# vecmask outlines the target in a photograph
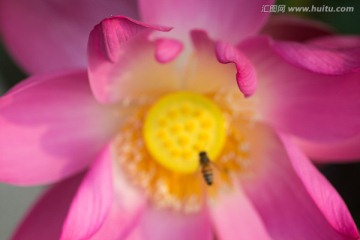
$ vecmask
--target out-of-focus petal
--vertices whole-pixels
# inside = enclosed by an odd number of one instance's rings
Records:
[[[359,235],[357,229],[345,204],[335,190],[310,162],[305,156],[286,136],[277,134],[268,127],[258,124],[251,133],[247,133],[246,139],[250,139],[250,147],[251,151],[249,159],[250,163],[249,168],[240,176],[240,181],[246,194],[261,217],[266,228],[271,237],[275,239],[321,239],[325,240],[330,239],[358,239]]]
[[[263,120],[284,131],[306,140],[321,143],[334,143],[347,140],[356,137],[360,132],[360,86],[359,82],[360,72],[340,75],[330,75],[315,73],[293,65],[282,58],[274,48],[273,44],[265,38],[254,39],[242,48],[248,55],[249,59],[254,63],[259,79],[260,79],[257,93],[258,101],[258,109]],[[342,65],[343,62],[338,61],[338,67],[333,63],[334,69],[352,70],[349,64]]]
[[[111,208],[113,200],[113,178],[112,174],[113,158],[111,149],[108,145],[91,167],[80,186],[72,203],[63,228],[61,239],[65,240],[72,239],[88,239],[96,233],[104,222]]]
[[[240,188],[237,188],[230,192],[222,192],[210,206],[210,212],[212,216],[212,221],[216,230],[216,235],[222,240],[245,239],[250,239],[269,240],[271,239],[266,230],[262,221],[256,211]]]
[[[214,236],[208,213],[206,208],[195,214],[187,214],[170,211],[149,208],[145,213],[139,225],[126,240],[166,240],[170,239],[175,240],[212,240]]]
[[[302,139],[297,139],[297,144],[307,156],[311,159],[316,162],[345,162],[358,161],[360,158],[360,136],[358,136],[353,138],[338,142],[330,143],[319,143],[310,141],[306,141]]]
[[[333,34],[334,30],[329,26],[321,22],[309,19],[302,18],[292,15],[271,15],[269,19],[259,34],[265,34],[277,39],[292,41],[304,41],[310,39],[328,35]]]
[[[61,229],[72,200],[80,183],[83,178],[83,174],[81,174],[68,179],[52,187],[43,195],[21,223],[12,238],[13,240],[36,239],[42,240],[49,239],[59,239],[61,233]]]
[[[15,184],[26,185],[46,183],[60,180],[85,168],[90,162],[94,160],[99,151],[112,135],[115,124],[115,120],[110,113],[110,109],[102,106],[92,96],[87,77],[86,72],[67,72],[59,74],[48,74],[29,78],[0,98],[0,177],[1,181]]]
[[[216,52],[219,62],[224,63],[234,63],[237,71],[236,76],[237,81],[240,91],[247,97],[253,95],[256,89],[257,85],[257,79],[255,70],[253,66],[245,56],[237,49],[229,44],[222,42],[217,43]]]
[[[264,5],[274,4],[274,0],[264,0],[252,1],[240,0],[236,1],[228,0],[224,1],[210,0],[199,0],[195,1],[187,0],[176,1],[158,0],[140,0],[139,5],[141,16],[144,21],[158,24],[162,24],[174,27],[174,29],[170,34],[174,37],[183,40],[189,38],[189,31],[197,29],[206,30],[211,38],[215,40],[223,40],[235,44],[241,40],[257,32],[264,24],[269,14],[261,11]]]
[[[114,196],[111,209],[106,218],[100,229],[91,238],[91,240],[112,240],[124,239],[135,229],[141,218],[143,213],[147,206],[147,200],[138,190],[133,188],[131,184],[128,182],[123,174],[120,170],[120,167],[115,164],[113,166]]]
[[[177,40],[173,39],[169,39],[163,38],[162,39],[158,39],[156,42],[156,52],[155,56],[157,60],[161,63],[166,63],[171,61],[175,59],[179,54],[183,48],[183,46],[181,42]]]
[[[0,30],[4,41],[7,47],[20,65],[29,73],[37,73],[52,70],[60,70],[71,67],[86,67],[86,45],[89,33],[92,27],[102,19],[111,15],[123,14],[130,17],[137,18],[137,10],[136,1],[130,0],[109,0],[103,1],[89,0],[76,0],[70,1],[48,0],[44,1],[34,0],[0,0]]]
[[[274,42],[272,49],[286,61],[300,68],[317,73],[332,75],[340,75],[355,72],[360,72],[360,46],[348,48],[347,46],[338,49],[328,48],[325,46],[314,45],[291,42]]]
[[[327,36],[310,40],[306,43],[321,47],[329,49],[339,50],[346,49],[360,48],[360,37],[358,36],[344,35],[346,36]]]
[[[155,58],[155,42],[149,42],[148,37],[149,33],[155,30],[162,31],[169,31],[171,28],[156,26],[151,26],[123,17],[112,17],[102,21],[100,24],[96,25],[90,36],[88,47],[89,67],[89,75],[92,88],[97,99],[101,102],[115,102],[130,96],[137,97],[144,95],[148,96],[174,90],[179,87],[175,79],[179,78],[175,73],[173,64],[160,64]]]

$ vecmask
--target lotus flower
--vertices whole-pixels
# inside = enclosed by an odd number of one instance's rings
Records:
[[[39,200],[15,233],[14,239],[146,239],[359,239],[359,233],[342,199],[307,158],[311,157],[320,161],[359,158],[360,152],[358,147],[360,127],[359,38],[328,35],[328,29],[315,23],[291,18],[269,18],[261,9],[262,4],[273,4],[271,0],[253,1],[152,1],[103,1],[92,5],[86,2],[33,1],[1,1],[1,27],[5,41],[13,55],[27,71],[35,74],[13,88],[0,98],[0,180],[9,184],[32,185],[58,182]],[[116,12],[118,7],[129,17],[113,16],[102,20],[90,33],[87,51],[87,69],[83,47],[85,34],[91,23],[103,14]]]

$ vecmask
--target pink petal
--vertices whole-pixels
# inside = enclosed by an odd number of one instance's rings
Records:
[[[360,73],[352,73],[336,76],[332,76],[316,73],[299,68],[286,61],[274,50],[274,44],[280,45],[283,43],[272,43],[266,39],[258,38],[242,46],[243,51],[247,53],[250,60],[254,63],[259,77],[262,81],[259,85],[257,93],[258,101],[258,109],[263,120],[284,131],[306,140],[321,143],[338,143],[356,137],[360,132],[360,86],[359,81]],[[342,66],[342,62],[338,62],[338,69],[350,70],[349,66]]]
[[[286,61],[306,70],[312,71],[316,73],[334,75],[340,75],[360,71],[360,44],[355,49],[354,47],[350,48],[330,49],[325,46],[317,46],[308,44],[304,44],[292,42],[274,42],[272,48]]]
[[[360,140],[360,136],[359,136],[343,141],[332,143],[320,143],[309,141],[301,140],[297,139],[297,143],[304,152],[310,158],[314,161],[319,162],[339,162],[341,163],[353,161],[358,161],[360,157],[360,146],[359,148]]]
[[[112,154],[111,148],[107,147],[93,164],[82,182],[72,203],[63,228],[61,239],[87,239],[96,233],[104,222],[111,208],[113,199]]]
[[[301,18],[296,16],[290,15],[271,15],[269,20],[263,28],[261,32],[263,34],[269,35],[274,38],[277,39],[292,41],[302,41],[327,35],[333,34],[334,30],[329,26],[321,22],[320,22],[306,18]]]
[[[356,48],[356,49],[360,48],[360,37],[356,36],[328,36],[324,37],[313,39],[307,42],[307,43],[321,47],[325,47],[329,49],[339,50],[344,49],[349,49]]]
[[[102,21],[100,24],[96,25],[90,36],[88,47],[89,63],[89,75],[92,88],[97,99],[101,102],[115,102],[125,98],[131,95],[150,95],[150,93],[168,91],[177,87],[174,80],[177,76],[170,76],[169,69],[172,66],[162,65],[156,61],[154,56],[155,50],[155,43],[152,43],[147,39],[150,32],[155,30],[162,31],[169,31],[170,28],[150,26],[124,17],[112,17]]]
[[[36,239],[59,239],[62,225],[71,202],[83,177],[83,174],[81,174],[61,182],[50,188],[40,199],[24,219],[12,238],[13,240]]]
[[[218,238],[223,240],[242,239],[250,239],[269,240],[271,239],[266,230],[258,214],[240,188],[238,188],[231,192],[223,192],[214,202],[210,207],[212,217]]]
[[[214,238],[207,210],[203,208],[199,213],[193,214],[188,213],[188,214],[171,211],[149,208],[144,214],[143,218],[138,228],[136,228],[128,238],[125,239],[130,240],[185,240],[213,240]]]
[[[8,48],[17,61],[24,69],[30,73],[34,73],[43,72],[51,70],[59,70],[71,67],[82,67],[86,66],[86,44],[90,30],[98,22],[105,17],[116,14],[125,14],[130,17],[137,17],[136,1],[130,0],[116,1],[118,0],[94,1],[80,0],[68,1],[48,0],[44,1],[32,0],[15,0],[11,1],[3,0],[0,3],[0,30],[4,40]]]
[[[156,59],[161,63],[166,63],[171,61],[175,59],[180,53],[183,48],[183,46],[181,42],[174,39],[167,39],[161,38],[163,39],[158,39],[156,42]]]
[[[247,97],[251,96],[255,92],[257,85],[257,80],[256,73],[254,68],[247,58],[238,50],[232,46],[228,44],[223,42],[219,42],[216,47],[216,52],[219,62],[224,63],[234,63],[237,71],[236,76],[237,82],[240,89],[243,94]]]
[[[174,31],[170,32],[173,37],[184,40],[188,37],[189,31],[196,29],[206,30],[212,39],[217,40],[225,40],[234,44],[247,37],[257,32],[265,22],[268,16],[268,13],[261,12],[262,6],[275,3],[271,0],[250,1],[242,0],[235,1],[229,0],[224,1],[208,0],[199,0],[195,1],[189,0],[174,1],[158,0],[140,0],[139,5],[141,13],[142,19],[147,22],[162,24],[174,27]]]
[[[252,164],[250,168],[241,176],[240,180],[246,194],[251,200],[262,219],[271,237],[275,239],[359,239],[359,234],[348,210],[340,197],[335,190],[310,162],[300,150],[285,136],[279,136],[267,127],[257,125],[255,132],[248,136],[251,141],[251,155],[250,160]]]
[[[0,181],[23,185],[47,183],[57,181],[81,170],[94,159],[97,153],[113,133],[114,119],[110,118],[110,109],[99,105],[92,96],[88,82],[86,72],[70,72],[58,74],[50,74],[29,78],[0,98]]]
[[[139,222],[146,208],[147,202],[145,197],[136,190],[130,184],[119,170],[119,166],[114,165],[113,171],[114,177],[114,198],[112,202],[112,207],[100,229],[91,237],[92,240],[96,240],[124,239],[135,229]]]

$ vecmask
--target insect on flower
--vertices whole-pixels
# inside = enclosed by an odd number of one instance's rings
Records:
[[[213,171],[211,165],[211,161],[207,155],[208,154],[204,151],[203,151],[199,153],[199,162],[201,167],[201,171],[204,179],[207,185],[211,186],[213,183]]]

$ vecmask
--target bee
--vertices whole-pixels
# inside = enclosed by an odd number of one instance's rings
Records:
[[[213,171],[211,166],[211,162],[205,151],[201,151],[199,154],[199,162],[201,167],[201,171],[204,179],[207,185],[210,186],[213,184]]]

